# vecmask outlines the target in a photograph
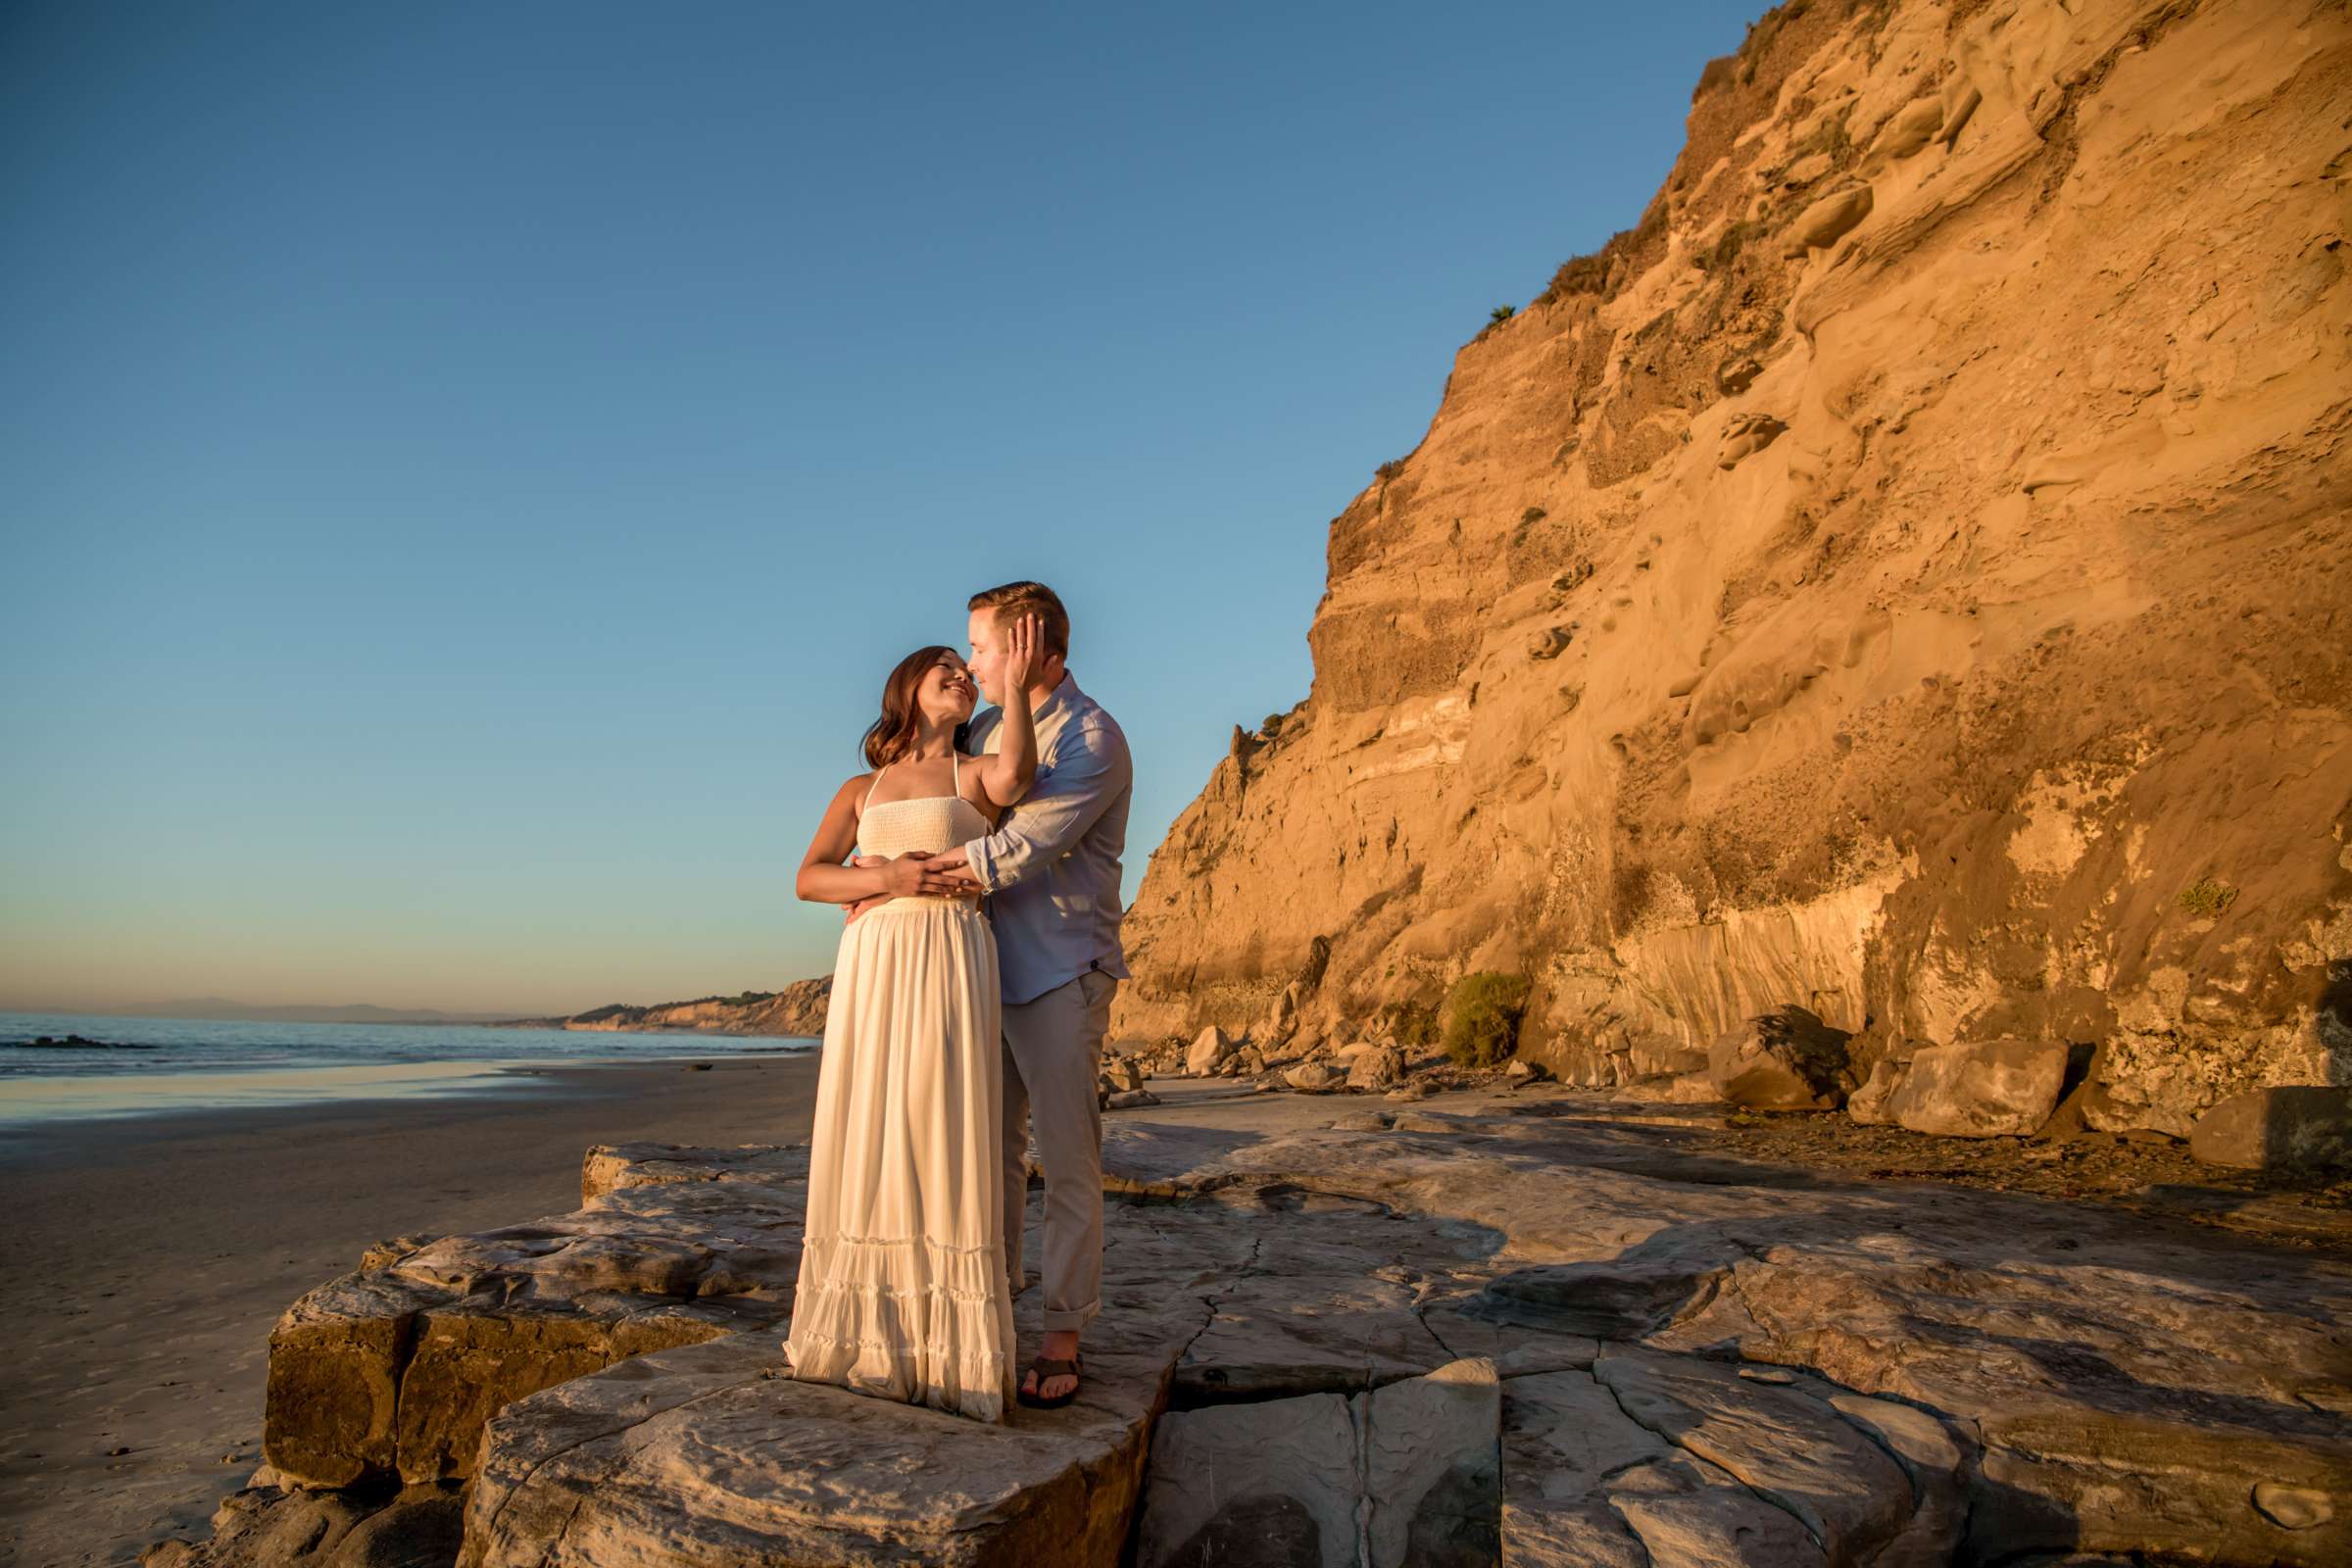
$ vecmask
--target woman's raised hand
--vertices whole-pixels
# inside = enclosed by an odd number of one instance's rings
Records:
[[[1022,614],[1006,631],[1006,651],[1003,668],[1005,682],[1009,689],[1027,690],[1042,661],[1042,628],[1039,616],[1032,612]]]

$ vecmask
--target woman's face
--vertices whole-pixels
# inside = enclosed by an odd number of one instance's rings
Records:
[[[963,660],[951,652],[942,656],[924,674],[917,688],[916,701],[919,710],[930,719],[959,724],[969,719],[976,706],[977,691],[973,678]]]

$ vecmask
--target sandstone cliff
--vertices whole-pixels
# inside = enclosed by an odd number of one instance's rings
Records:
[[[2352,156],[2352,22],[2342,7],[2290,0],[1906,0],[1877,5],[1794,0],[1700,75],[1682,156],[1640,222],[1460,351],[1429,433],[1332,521],[1309,697],[1236,742],[1156,855],[1131,915],[1120,1037],[1263,1026],[1289,999],[1301,1029],[1352,1039],[1385,1002],[1435,999],[1466,969],[1524,971],[1536,982],[1525,1050],[1579,1083],[1651,1074],[1760,1009],[1794,1003],[1852,1032],[1859,1064],[2009,1035],[2097,1047],[2084,1112],[2095,1126],[2184,1132],[2202,1108],[2260,1084],[2352,1082],[2352,551],[2345,177]]]
[[[640,1007],[616,1004],[568,1017],[517,1020],[520,1025],[606,1032],[697,1031],[721,1034],[822,1038],[832,981],[831,975],[792,983],[777,993],[747,993],[731,998],[714,997]]]

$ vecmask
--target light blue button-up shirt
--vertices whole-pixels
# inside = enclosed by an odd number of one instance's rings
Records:
[[[1094,968],[1116,978],[1128,978],[1119,938],[1121,860],[1132,789],[1132,763],[1126,740],[1116,722],[1066,675],[1033,714],[1040,758],[1032,789],[1003,818],[994,834],[964,846],[973,872],[986,891],[999,954],[1004,1003],[1025,1004]],[[993,708],[972,720],[966,743],[976,753],[996,753],[1003,711]]]

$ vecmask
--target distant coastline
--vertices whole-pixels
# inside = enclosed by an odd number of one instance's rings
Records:
[[[688,1031],[732,1035],[767,1035],[806,1038],[822,1037],[833,977],[827,975],[794,983],[777,992],[746,992],[730,997],[714,996],[644,1006],[616,1003],[572,1016],[498,1019],[493,1026],[601,1032]]]
[[[615,1003],[574,1014],[526,1016],[509,1012],[461,1012],[428,1008],[396,1008],[365,1004],[330,1005],[247,1004],[219,996],[104,1007],[13,1007],[0,1010],[58,1017],[172,1019],[220,1022],[368,1024],[494,1028],[535,1028],[605,1032],[668,1032],[681,1030],[737,1035],[821,1036],[831,985],[830,975],[795,982],[774,993],[753,991],[643,1005]]]

